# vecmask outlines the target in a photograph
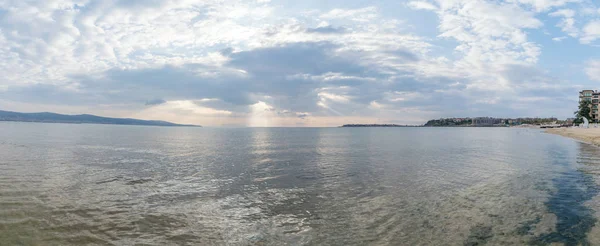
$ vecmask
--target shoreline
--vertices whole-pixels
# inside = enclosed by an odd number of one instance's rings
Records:
[[[552,129],[548,129],[543,132],[547,133],[557,135],[570,138],[577,140],[597,146],[600,146],[600,128],[556,128]]]

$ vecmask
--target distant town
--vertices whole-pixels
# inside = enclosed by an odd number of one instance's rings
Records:
[[[346,124],[341,127],[500,127],[519,126],[528,125],[544,127],[550,127],[569,126],[573,125],[574,119],[560,120],[554,117],[550,118],[504,118],[482,117],[476,117],[472,118],[466,117],[468,118],[443,118],[430,120],[423,125],[407,125],[385,124]]]
[[[446,118],[430,120],[423,126],[430,127],[458,127],[462,126],[467,127],[487,127],[500,126],[498,127],[507,126],[532,125],[542,126],[543,125],[572,125],[574,120],[575,119],[559,120],[553,117],[549,118],[504,118],[482,117],[477,117],[473,118]]]
[[[578,109],[575,113],[575,118],[569,118],[565,120],[559,120],[555,117],[545,118],[499,118],[487,117],[443,118],[430,120],[423,125],[406,125],[384,124],[349,124],[341,126],[343,127],[499,127],[522,126],[530,126],[544,128],[566,127],[576,125],[583,123],[583,117],[587,118],[592,123],[598,123],[600,120],[600,91],[596,90],[583,90],[579,92],[579,104]]]

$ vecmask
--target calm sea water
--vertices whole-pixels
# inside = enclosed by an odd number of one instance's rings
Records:
[[[600,148],[530,129],[479,128],[263,128],[229,129],[18,123],[0,123],[0,245],[135,245],[441,245],[558,244],[570,245],[600,244],[598,184],[600,169]]]

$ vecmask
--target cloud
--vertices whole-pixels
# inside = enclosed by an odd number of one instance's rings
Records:
[[[562,9],[558,10],[549,14],[551,16],[565,17],[569,18],[573,18],[575,15],[575,11],[571,9]]]
[[[163,110],[170,111],[175,110],[179,110],[189,114],[207,116],[205,115],[214,116],[227,116],[232,115],[232,112],[225,110],[219,110],[200,106],[189,100],[180,100],[178,101],[172,101],[166,102],[161,105],[156,106],[152,111]]]
[[[376,7],[364,7],[366,8],[354,9],[334,9],[324,14],[320,15],[320,18],[325,19],[349,19],[353,21],[360,22],[367,22],[378,17],[378,11]]]
[[[136,69],[112,69],[95,76],[84,74],[72,76],[72,79],[78,82],[78,90],[84,92],[101,96],[101,100],[108,102],[120,101],[124,102],[141,101],[145,102],[147,98],[170,98],[178,100],[189,100],[218,97],[227,102],[236,105],[246,105],[252,102],[248,94],[248,85],[244,84],[245,74],[233,69],[224,69],[197,64],[186,64],[179,66],[166,66],[158,68]]]
[[[574,37],[578,37],[579,35],[579,29],[575,27],[575,22],[576,22],[574,18],[575,14],[575,11],[571,9],[563,9],[556,11],[549,14],[550,16],[559,17],[563,17],[561,21],[556,25],[561,28],[563,32],[567,33],[569,36]]]
[[[600,20],[593,20],[595,21],[591,21],[585,25],[583,29],[583,33],[580,40],[582,44],[589,44],[600,38]]]
[[[148,106],[153,106],[162,104],[166,103],[166,101],[162,99],[156,99],[152,100],[146,101],[145,105]]]
[[[171,98],[177,100],[194,100],[200,105],[205,105],[214,108],[221,108],[240,113],[247,113],[246,106],[262,101],[275,103],[281,109],[306,112],[315,110],[318,99],[318,89],[330,85],[341,86],[356,85],[356,81],[370,81],[364,78],[368,69],[355,61],[336,52],[339,47],[330,43],[297,43],[274,47],[232,53],[225,67],[214,67],[197,64],[188,64],[180,66],[166,66],[161,68],[143,69],[114,69],[97,76],[79,75],[73,77],[78,83],[77,90],[83,92],[80,96],[92,95],[101,95],[96,100],[103,103],[146,101],[147,97],[162,98]]]
[[[432,4],[428,2],[422,1],[412,1],[408,3],[409,6],[415,9],[428,10],[437,10],[437,7]]]
[[[325,101],[329,100],[335,102],[342,102],[342,103],[351,101],[350,100],[350,98],[348,96],[332,94],[333,93],[322,92],[318,93],[318,95],[321,99],[321,101]]]
[[[305,118],[310,116],[310,113],[302,112],[297,112],[296,115],[296,117],[303,119],[305,119]]]
[[[560,18],[558,25],[567,35],[580,38],[582,43],[593,43],[600,35],[595,30],[595,20],[588,20],[575,1],[559,0],[445,0],[411,1],[405,4],[373,2],[368,5],[331,3],[327,9],[307,3],[313,9],[302,11],[268,1],[231,0],[226,4],[219,0],[193,1],[172,0],[158,1],[137,1],[0,1],[0,97],[5,105],[54,105],[61,110],[73,111],[100,108],[102,112],[114,112],[115,116],[129,116],[205,125],[274,125],[283,124],[328,125],[349,120],[367,122],[376,121],[418,123],[431,117],[450,116],[474,116],[493,112],[495,116],[536,112],[546,105],[570,114],[569,95],[579,86],[563,78],[558,78],[545,71],[540,60],[545,47],[535,42],[552,36],[536,36],[543,27],[554,26],[557,19],[547,20],[546,16]],[[392,16],[393,8],[404,11],[430,11],[439,18],[425,21],[410,15]],[[591,79],[596,79],[593,68],[591,61],[586,71]],[[565,38],[553,36],[557,43]],[[578,23],[588,24],[579,30]]]
[[[569,3],[579,2],[582,0],[509,0],[508,2],[518,3],[532,6],[537,12],[541,12],[546,11],[552,8],[557,7],[563,6]]]
[[[234,49],[230,47],[226,48],[225,48],[219,51],[220,54],[224,56],[228,56],[232,54],[234,51]]]
[[[330,34],[337,34],[346,33],[347,31],[345,28],[341,27],[325,26],[320,26],[322,27],[311,28],[307,28],[306,31],[307,33],[311,33]]]
[[[483,1],[456,1],[452,2],[439,1],[441,8],[439,15],[441,23],[439,27],[442,37],[457,39],[462,44],[457,47],[457,51],[464,53],[465,64],[474,64],[482,62],[492,62],[497,64],[526,62],[533,63],[537,61],[540,47],[527,40],[527,35],[522,29],[534,29],[542,26],[542,22],[534,17],[534,14],[516,6],[499,4]]]
[[[79,85],[70,97],[83,101],[91,95],[95,95],[94,103],[111,103],[130,104],[142,101],[158,110],[164,111],[168,109],[179,112],[186,108],[188,114],[205,115],[218,115],[213,112],[231,112],[227,114],[217,114],[226,117],[250,117],[252,113],[252,105],[262,102],[277,112],[289,112],[278,116],[307,118],[307,116],[350,115],[357,112],[368,114],[366,107],[371,101],[383,98],[388,91],[396,88],[404,90],[421,90],[421,86],[414,78],[415,74],[407,71],[402,72],[403,78],[394,78],[390,75],[366,67],[354,53],[339,52],[340,46],[325,42],[316,43],[296,43],[275,47],[263,48],[240,52],[230,53],[230,60],[221,67],[215,67],[198,64],[190,64],[147,69],[111,69],[99,75],[79,75],[72,77]],[[404,51],[391,54],[400,57],[406,63],[420,62],[411,53]],[[145,101],[149,98],[169,98],[169,100]],[[410,88],[402,84],[410,81],[416,87]],[[202,108],[193,110],[190,103]],[[146,110],[149,116],[155,117],[159,114],[152,114]],[[361,54],[369,57],[370,52]]]
[[[465,0],[447,1],[438,0],[439,10],[435,11],[439,18],[440,22],[438,29],[440,33],[439,37],[456,41],[458,44],[454,50],[459,57],[448,66],[446,62],[442,62],[441,67],[447,67],[448,74],[452,72],[463,79],[469,88],[478,88],[484,90],[503,92],[510,91],[513,82],[500,76],[504,67],[514,65],[531,65],[537,63],[541,52],[541,47],[528,39],[527,29],[537,29],[543,26],[543,22],[535,17],[535,13],[520,5],[503,3],[496,1],[469,1]]]
[[[586,73],[588,77],[592,80],[596,81],[600,81],[600,60],[591,60],[587,62],[587,66],[585,70]]]
[[[320,74],[330,72],[359,73],[364,69],[353,62],[351,62],[336,54],[336,49],[340,47],[327,42],[321,42],[317,43],[296,43],[278,47],[263,48],[232,54],[231,59],[227,64],[233,67],[238,68],[253,74],[265,75],[288,74]]]
[[[569,37],[563,36],[559,37],[552,38],[552,40],[556,42],[561,42]]]

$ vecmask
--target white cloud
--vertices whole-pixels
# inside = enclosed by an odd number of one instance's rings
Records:
[[[248,117],[248,126],[255,127],[269,127],[278,125],[274,121],[276,115],[274,111],[274,107],[262,101],[260,101],[250,106],[250,117]]]
[[[554,22],[543,23],[538,17],[546,14],[561,18],[560,27],[571,36],[577,34],[576,23],[584,23],[573,10],[565,9],[566,0],[433,0],[410,1],[397,7],[431,11],[439,16],[438,36],[426,36],[436,30],[423,30],[420,21],[391,17],[374,1],[371,6],[352,9],[342,6],[301,12],[263,0],[230,0],[100,1],[40,1],[0,1],[3,16],[0,20],[0,91],[1,99],[41,104],[82,104],[89,108],[95,103],[113,107],[143,118],[212,125],[233,123],[259,126],[303,123],[320,125],[315,119],[337,124],[343,119],[371,121],[374,117],[390,120],[397,118],[418,120],[424,117],[488,111],[477,103],[512,109],[506,99],[521,98],[520,93],[532,93],[522,98],[543,98],[520,83],[547,84],[546,77],[534,73],[543,48],[529,39],[530,31]],[[582,42],[592,42],[600,36],[591,21],[580,33]],[[148,102],[165,102],[149,107],[144,106]],[[438,100],[427,100],[428,96],[437,96]],[[554,37],[553,41],[561,41],[565,37]],[[559,89],[546,89],[553,93]]]
[[[222,4],[218,1],[190,1],[171,0],[165,1],[134,4],[103,1],[95,5],[84,1],[47,3],[43,1],[30,1],[17,4],[3,2],[0,6],[8,11],[4,14],[0,40],[6,48],[0,55],[5,62],[0,65],[0,70],[11,75],[18,66],[23,69],[17,78],[8,77],[14,84],[37,83],[44,81],[67,82],[66,75],[82,71],[97,72],[116,67],[125,68],[155,67],[167,64],[182,64],[202,61],[212,46],[240,43],[252,39],[261,29],[245,24],[251,22],[258,26],[266,22],[272,12],[272,8],[263,5],[241,1],[235,4]]]
[[[408,101],[418,99],[430,99],[431,97],[419,92],[400,92],[396,91],[394,92],[386,93],[385,100],[386,100],[390,102],[397,102]]]
[[[320,18],[325,19],[350,19],[359,22],[367,22],[374,19],[378,17],[378,12],[377,8],[373,7],[364,7],[366,8],[354,9],[334,9],[321,15],[320,14]]]
[[[571,18],[575,16],[575,11],[571,9],[561,9],[559,10],[558,10],[549,14],[551,16],[555,16]]]
[[[420,1],[412,1],[408,3],[409,6],[415,9],[430,10],[437,10],[437,7],[432,4],[428,2]]]
[[[585,68],[586,73],[591,80],[600,81],[600,60],[592,60],[588,62],[587,65],[586,70]]]
[[[454,39],[460,43],[455,50],[463,57],[454,63],[455,70],[462,71],[470,78],[471,88],[487,88],[491,90],[510,90],[510,81],[498,79],[502,76],[494,76],[507,64],[536,64],[541,50],[538,45],[528,40],[526,29],[538,29],[544,24],[535,17],[534,13],[514,4],[499,3],[488,1],[475,1],[461,0],[449,1],[437,0],[441,10],[437,11],[441,22],[439,26],[440,37]]]
[[[330,100],[336,102],[349,102],[350,100],[350,98],[348,96],[332,94],[332,93],[323,92],[319,92],[318,95],[320,98],[321,96],[321,100]]]
[[[561,28],[563,32],[567,33],[569,36],[574,37],[578,37],[579,35],[579,30],[575,25],[575,11],[571,9],[563,9],[559,10],[549,14],[550,16],[559,17],[563,17],[559,23],[556,25]]]
[[[552,38],[552,40],[556,42],[561,42],[569,37],[563,36],[559,37]]]
[[[193,114],[204,116],[207,115],[232,115],[232,112],[224,110],[218,110],[210,108],[200,106],[189,100],[183,100],[181,101],[169,101],[163,104],[154,107],[157,108],[167,108],[187,111]]]
[[[510,0],[507,2],[512,2],[516,3],[525,4],[532,6],[535,10],[539,12],[546,11],[552,8],[562,6],[568,3],[579,2],[582,0]]]
[[[465,52],[467,56],[473,55],[476,58],[485,58],[480,56],[485,52],[488,57],[486,58],[498,62],[511,62],[513,59],[503,55],[502,53],[509,53],[519,60],[532,61],[538,60],[536,53],[528,53],[527,50],[533,48],[527,40],[527,36],[522,29],[529,28],[538,28],[542,26],[542,22],[535,18],[533,14],[515,6],[507,5],[499,5],[488,2],[456,1],[457,3],[452,5],[446,2],[439,2],[443,7],[440,17],[441,21],[440,27],[441,37],[451,37],[463,43],[457,50]]]
[[[581,43],[585,44],[589,44],[600,38],[600,20],[595,20],[588,23],[587,23],[583,29],[583,33],[580,39]]]

